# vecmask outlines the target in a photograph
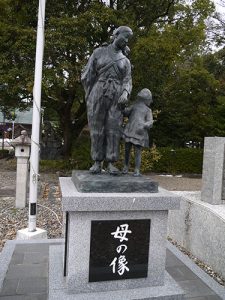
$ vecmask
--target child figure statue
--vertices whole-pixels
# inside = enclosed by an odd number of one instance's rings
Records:
[[[125,127],[124,133],[125,147],[125,159],[124,163],[123,174],[127,174],[129,169],[130,154],[132,146],[134,147],[135,155],[135,165],[134,176],[141,176],[140,170],[141,164],[141,152],[143,147],[149,147],[149,141],[148,130],[152,127],[153,123],[153,118],[151,109],[149,107],[152,102],[152,95],[149,89],[145,88],[138,93],[136,102],[131,106],[124,110],[124,116],[128,116],[128,122]]]

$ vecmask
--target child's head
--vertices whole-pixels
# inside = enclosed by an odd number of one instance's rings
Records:
[[[153,101],[152,96],[152,94],[150,90],[146,88],[143,89],[139,92],[137,96],[137,100],[142,101],[148,106],[150,106]]]

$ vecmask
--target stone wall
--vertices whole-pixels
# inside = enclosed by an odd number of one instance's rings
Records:
[[[225,278],[225,234],[224,236],[225,228],[225,205],[211,205],[200,200],[200,192],[174,192],[177,194],[183,196],[181,203],[181,207],[179,211],[169,211],[168,232],[168,236],[192,253],[196,257],[212,267],[217,272]]]

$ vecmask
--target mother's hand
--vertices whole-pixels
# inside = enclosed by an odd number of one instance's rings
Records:
[[[122,94],[119,98],[118,101],[118,105],[121,107],[125,106],[128,102],[128,93],[125,89]]]

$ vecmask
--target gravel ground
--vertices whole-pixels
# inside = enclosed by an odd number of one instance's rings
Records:
[[[6,241],[16,238],[17,229],[26,228],[28,223],[28,208],[20,209],[15,209],[15,182],[16,178],[15,165],[15,160],[8,161],[6,160],[0,160],[0,229],[0,251],[1,251]],[[62,237],[62,222],[63,217],[61,207],[60,189],[58,179],[59,175],[59,171],[57,174],[44,174],[46,173],[40,174],[38,204],[37,227],[39,227],[47,230],[48,238],[58,238]],[[194,191],[201,190],[201,180],[200,176],[191,177],[178,175],[179,176],[164,175],[150,174],[153,180],[157,181],[161,187],[173,191]],[[184,253],[190,257],[194,262],[219,283],[225,286],[225,280],[222,278],[209,266],[200,261],[185,249],[180,246],[173,241],[170,241],[175,245]]]
[[[16,173],[16,161],[12,160],[0,159],[0,235],[0,251],[1,251],[6,241],[16,238],[16,233],[18,229],[26,228],[28,224],[28,207],[21,209],[16,209],[15,206]],[[39,184],[39,190],[37,212],[38,210],[37,227],[39,227],[47,230],[49,238],[58,238],[62,236],[62,216],[60,192],[58,178],[58,174],[41,174]]]
[[[15,209],[15,197],[11,197],[15,195],[15,174],[12,172],[0,172],[0,221],[1,219],[0,228],[0,252],[3,247],[6,241],[16,238],[16,233],[18,229],[26,228],[28,224],[28,207],[21,209]],[[44,174],[40,183],[40,188],[38,200],[37,211],[37,227],[47,230],[48,238],[57,238],[62,237],[62,216],[60,192],[57,176],[50,174]],[[7,189],[1,186],[7,181]],[[10,196],[6,197],[7,192]]]
[[[178,175],[174,176],[170,175],[157,175],[151,174],[153,179],[158,182],[160,186],[168,190],[173,191],[200,191],[201,189],[202,184],[202,180],[200,175],[196,175],[195,177],[191,177],[188,175]]]

